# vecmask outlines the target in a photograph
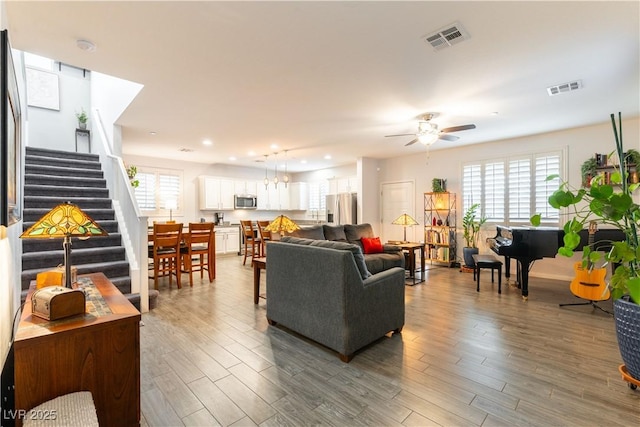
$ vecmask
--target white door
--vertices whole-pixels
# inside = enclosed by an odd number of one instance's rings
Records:
[[[410,226],[406,228],[407,241],[418,242],[424,240],[421,231],[423,230],[422,215],[416,217],[415,206],[415,194],[413,181],[402,181],[404,182],[384,183],[381,186],[381,220],[382,224],[381,229],[381,235],[383,243],[390,240],[403,240],[404,232],[403,226],[391,224],[392,222],[402,214],[406,213],[414,218],[420,224],[416,226]]]

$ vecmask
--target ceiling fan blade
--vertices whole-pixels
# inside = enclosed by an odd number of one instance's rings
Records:
[[[440,134],[439,137],[440,140],[451,141],[455,141],[459,139],[459,137],[451,135],[445,134]]]
[[[413,133],[411,134],[399,134],[389,135],[385,135],[385,137],[389,137],[406,136],[414,136],[417,134]]]
[[[414,143],[418,141],[418,138],[416,138],[406,144],[405,145],[405,146],[409,146],[414,144]]]
[[[441,133],[448,133],[461,131],[466,130],[474,129],[476,128],[475,124],[466,124],[468,125],[464,125],[449,127],[441,130]]]

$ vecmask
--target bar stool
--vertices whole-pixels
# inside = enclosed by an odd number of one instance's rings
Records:
[[[245,265],[247,257],[250,253],[252,261],[255,258],[260,256],[261,247],[261,243],[260,239],[256,235],[256,231],[251,220],[240,220],[244,239],[244,252],[243,265]]]
[[[501,294],[501,284],[502,262],[498,259],[492,255],[488,254],[483,255],[477,254],[472,255],[475,264],[474,271],[474,280],[476,280],[477,286],[477,293],[480,289],[480,273],[481,269],[486,268],[491,269],[491,278],[492,284],[494,281],[494,269],[498,269],[498,293]]]

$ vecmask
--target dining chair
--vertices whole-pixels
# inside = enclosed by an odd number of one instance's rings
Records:
[[[153,230],[153,248],[154,288],[158,290],[158,278],[169,276],[169,282],[170,288],[172,283],[172,275],[175,274],[178,288],[181,288],[180,274],[181,254],[180,248],[182,240],[182,229],[183,225],[181,223],[169,224],[164,224],[154,223]]]
[[[253,221],[249,220],[240,220],[243,234],[244,242],[244,252],[243,265],[247,264],[246,263],[247,255],[251,254],[251,259],[255,258],[260,256],[261,243],[260,238],[256,235],[256,231],[253,225]]]
[[[210,284],[215,278],[216,271],[215,268],[215,244],[214,223],[189,223],[188,232],[185,236],[185,244],[182,248],[183,262],[185,269],[189,274],[189,281],[191,288],[193,285],[193,272],[200,271],[201,280],[204,278],[204,270],[207,270]],[[197,263],[194,264],[194,256]]]
[[[261,241],[261,256],[266,256],[266,243],[272,240],[272,235],[271,231],[264,230],[270,223],[270,221],[266,220],[264,221],[257,221],[258,228]]]

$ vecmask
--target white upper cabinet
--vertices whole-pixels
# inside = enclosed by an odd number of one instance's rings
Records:
[[[234,181],[230,179],[206,176],[199,176],[199,205],[201,210],[214,210],[218,209],[225,210],[234,210]]]
[[[258,183],[256,180],[249,180],[247,181],[239,180],[234,182],[234,188],[235,194],[250,195],[257,195],[257,191]]]
[[[289,210],[307,210],[309,206],[309,197],[308,184],[305,182],[297,182],[289,184]]]

